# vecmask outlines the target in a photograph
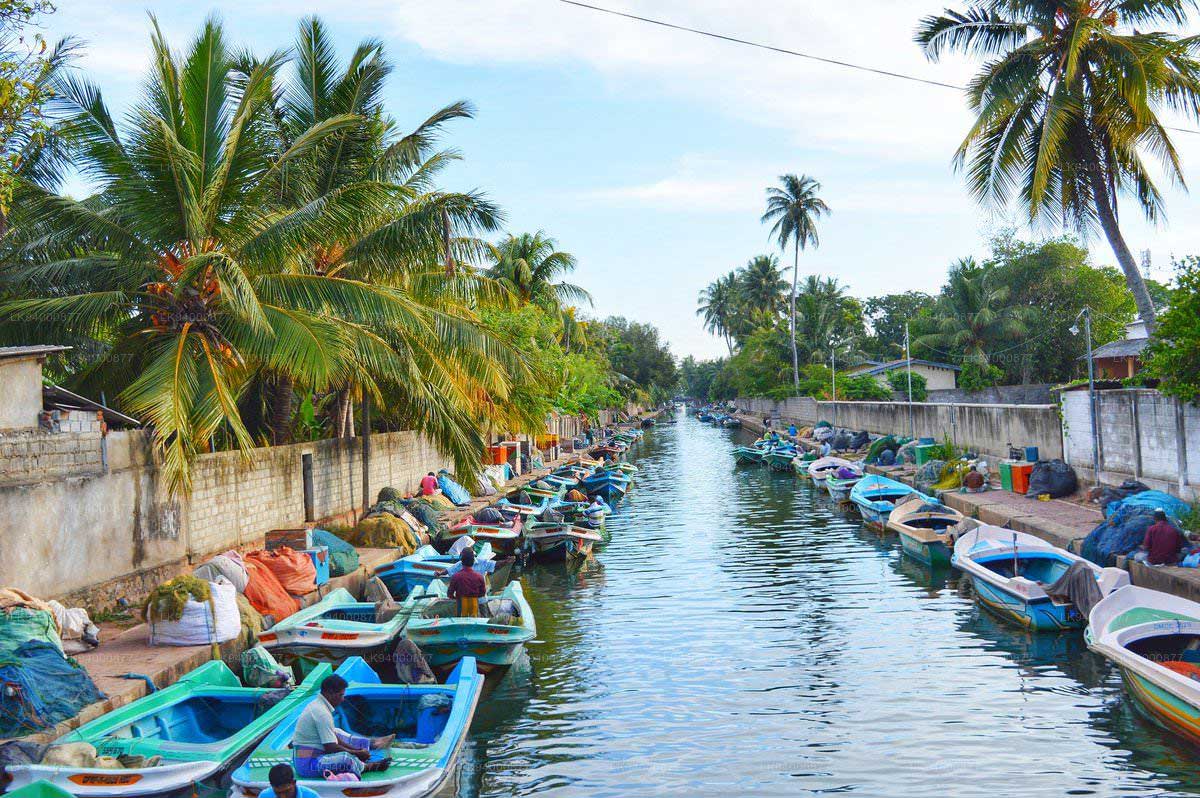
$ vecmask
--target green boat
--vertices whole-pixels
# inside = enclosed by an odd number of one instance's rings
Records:
[[[763,458],[770,469],[777,471],[784,472],[793,470],[793,463],[797,456],[796,450],[789,448],[777,448],[769,451],[764,454]]]
[[[5,793],[6,798],[73,798],[71,793],[47,781],[39,780],[15,791]]]
[[[491,594],[479,600],[480,617],[462,617],[458,615],[458,602],[446,597],[446,585],[439,579],[425,588],[415,588],[406,600],[402,612],[410,617],[404,634],[417,645],[435,670],[446,672],[466,656],[475,656],[480,673],[510,666],[520,656],[526,642],[536,637],[536,624],[532,610],[524,597],[520,582],[513,581],[498,594]]]
[[[317,667],[299,687],[265,711],[259,712],[259,702],[271,689],[245,687],[222,661],[214,661],[202,665],[172,685],[105,714],[60,738],[57,743],[90,743],[100,756],[156,758],[152,766],[112,769],[57,765],[25,764],[7,766],[11,790],[32,789],[35,784],[46,784],[75,796],[146,796],[171,795],[183,792],[190,795],[194,784],[216,788],[242,757],[295,708],[317,693],[320,682],[333,671],[327,664]],[[33,792],[28,795],[55,795]]]
[[[733,454],[735,459],[738,464],[760,464],[763,462],[764,454],[762,450],[756,447],[746,447],[742,446],[734,449]]]

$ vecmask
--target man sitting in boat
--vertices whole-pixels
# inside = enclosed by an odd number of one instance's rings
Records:
[[[475,559],[474,551],[470,548],[465,548],[460,555],[461,570],[451,576],[447,589],[447,596],[458,601],[458,617],[479,617],[479,599],[486,595],[487,587],[485,577],[474,569]]]
[[[1154,511],[1155,523],[1148,528],[1138,552],[1134,556],[1134,560],[1153,565],[1174,565],[1178,563],[1181,551],[1186,542],[1182,533],[1170,523],[1164,510],[1159,508]]]
[[[271,768],[268,775],[268,779],[271,787],[260,794],[259,798],[317,798],[317,793],[308,788],[297,785],[293,768],[286,764],[278,764]]]
[[[332,711],[343,702],[348,684],[344,678],[335,674],[326,678],[321,684],[320,695],[309,703],[296,721],[292,744],[295,769],[301,778],[318,779],[347,772],[359,775],[366,771],[384,771],[391,762],[387,758],[371,761],[371,750],[389,749],[395,735],[371,739],[352,735],[336,727]]]

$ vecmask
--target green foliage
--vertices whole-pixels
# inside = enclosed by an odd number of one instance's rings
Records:
[[[193,599],[198,602],[208,602],[211,596],[209,583],[190,575],[182,575],[158,585],[150,594],[143,607],[143,617],[147,620],[155,619],[159,620],[176,621],[181,620],[188,600]]]
[[[1177,263],[1177,285],[1171,305],[1160,315],[1154,337],[1145,354],[1146,374],[1160,379],[1159,388],[1163,393],[1194,404],[1200,403],[1200,257],[1192,256]]]
[[[894,392],[902,393],[907,399],[911,378],[912,401],[917,402],[924,402],[928,395],[926,378],[918,372],[909,373],[906,367],[888,372],[888,382]]]
[[[617,390],[629,399],[658,402],[670,396],[678,382],[678,371],[667,344],[660,340],[659,331],[653,325],[630,321],[622,317],[611,317],[591,327],[597,349],[606,355],[618,380]]]
[[[1025,338],[1029,331],[1030,314],[1026,308],[1011,304],[1011,291],[994,268],[976,263],[973,258],[963,258],[954,265],[932,311],[932,331],[921,335],[915,342],[919,347],[929,349],[935,357],[944,356],[946,352],[955,353],[985,365],[989,363],[989,352],[1011,347]]]
[[[863,340],[864,353],[870,358],[885,361],[903,357],[905,323],[910,323],[923,311],[932,308],[935,299],[929,295],[916,290],[868,298],[863,304],[864,315],[872,333]]]
[[[723,359],[704,361],[696,361],[694,357],[687,355],[679,365],[680,379],[680,390],[684,395],[704,401],[716,398],[711,396],[712,386],[727,362]]]
[[[880,383],[874,376],[864,374],[846,378],[839,381],[837,388],[837,396],[838,400],[863,401],[883,401],[891,398],[891,390]]]
[[[967,361],[963,365],[958,378],[958,388],[967,391],[976,391],[999,384],[1003,374],[999,367],[992,365],[984,365],[974,361]]]

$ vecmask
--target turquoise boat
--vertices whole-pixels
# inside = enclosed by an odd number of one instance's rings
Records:
[[[733,451],[733,455],[737,464],[762,464],[764,457],[764,453],[762,449],[751,446],[752,447],[738,446]]]
[[[300,660],[311,662],[339,663],[351,656],[370,657],[387,653],[404,627],[407,616],[402,612],[379,622],[375,603],[357,601],[345,588],[337,588],[314,604],[295,613],[258,635],[258,642],[270,651],[280,663],[289,666]]]
[[[409,619],[404,634],[420,648],[431,666],[442,671],[448,670],[465,657],[474,657],[481,673],[508,667],[520,656],[526,643],[536,637],[536,624],[532,610],[526,600],[519,582],[512,582],[497,594],[490,594],[479,601],[480,617],[458,617],[458,601],[447,597],[445,583],[436,580],[426,588],[416,588],[404,603],[404,612]]]
[[[898,533],[903,552],[930,567],[949,566],[955,535],[962,531],[964,523],[976,524],[974,520],[967,522],[962,513],[939,502],[929,503],[920,494],[914,493],[897,503],[889,515],[885,528]]]
[[[101,756],[119,757],[124,755],[161,758],[155,767],[111,769],[29,764],[7,766],[10,790],[32,789],[39,781],[77,796],[136,796],[191,795],[195,784],[215,788],[244,755],[287,716],[317,693],[321,681],[332,672],[328,665],[318,666],[298,688],[265,711],[259,712],[259,702],[271,689],[245,687],[221,660],[202,665],[175,683],[104,715],[59,738],[58,743],[90,743]]]
[[[856,483],[850,493],[850,501],[855,505],[867,526],[883,532],[889,516],[896,503],[910,495],[919,492],[904,483],[877,475],[867,475]],[[938,503],[933,498],[920,494],[928,503]]]
[[[374,759],[390,758],[387,770],[363,773],[360,781],[351,782],[301,778],[297,784],[314,792],[320,798],[343,798],[347,796],[384,796],[391,798],[429,796],[440,790],[452,775],[484,686],[473,659],[466,656],[444,684],[384,684],[366,662],[356,656],[343,663],[336,672],[349,683],[343,703],[333,711],[337,727],[354,735],[369,737],[396,735],[390,749],[371,752]],[[308,701],[303,702],[272,731],[233,774],[232,798],[255,798],[269,786],[268,773],[275,764],[292,764],[291,742],[297,721]]]
[[[786,446],[781,446],[770,449],[764,453],[763,459],[770,469],[781,472],[794,471],[793,463],[798,455],[797,451],[794,447]]]
[[[22,788],[3,794],[9,798],[73,798],[71,793],[49,782],[39,780]]]
[[[1126,586],[1112,592],[1091,610],[1085,640],[1089,648],[1119,666],[1127,693],[1131,696],[1138,711],[1157,726],[1195,746],[1200,746],[1200,634],[1200,604],[1180,597],[1141,587]]]
[[[1075,564],[1080,564],[1093,574],[1101,597],[1129,584],[1129,572],[1115,568],[1102,568],[1079,556],[1054,546],[1034,536],[997,526],[982,524],[960,536],[954,545],[952,564],[970,579],[976,599],[981,605],[1008,620],[1034,631],[1056,631],[1086,626],[1087,618],[1067,597],[1049,594],[1048,589]]]
[[[440,553],[430,544],[419,548],[412,554],[395,561],[378,566],[372,574],[381,580],[394,598],[402,600],[417,586],[426,586],[433,580],[447,575],[447,571],[459,564],[459,557]],[[490,576],[496,572],[498,564],[490,542],[476,542],[473,548],[476,558],[474,569]]]

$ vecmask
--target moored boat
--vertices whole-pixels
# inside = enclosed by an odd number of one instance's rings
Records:
[[[89,743],[101,757],[139,757],[157,764],[117,769],[60,765],[23,764],[7,765],[8,790],[30,788],[39,780],[78,796],[145,796],[192,795],[196,785],[215,788],[244,755],[291,712],[315,694],[321,681],[332,672],[327,664],[316,667],[302,684],[268,709],[259,713],[259,701],[271,690],[243,687],[231,670],[220,660],[206,663],[169,686],[112,711],[59,738],[56,744]]]
[[[963,513],[938,502],[928,502],[924,496],[914,493],[897,503],[889,515],[885,528],[898,533],[903,551],[910,556],[931,567],[949,565],[956,531],[964,519]]]
[[[794,447],[788,446],[777,446],[766,451],[763,456],[763,459],[770,469],[783,472],[793,470],[793,462],[799,454]]]
[[[419,548],[412,554],[392,562],[375,567],[374,576],[380,578],[394,598],[403,600],[414,587],[428,585],[432,580],[446,576],[459,562],[459,557],[441,553],[430,544]],[[507,583],[512,561],[509,557],[497,561],[490,542],[475,542],[473,547],[476,557],[474,569],[485,575],[494,585],[501,586]]]
[[[815,459],[807,465],[807,474],[815,483],[822,483],[831,473],[835,473],[840,467],[862,467],[854,461],[835,456],[826,456]]]
[[[409,618],[404,634],[422,650],[432,668],[446,671],[465,656],[474,656],[481,672],[509,666],[520,656],[525,644],[536,636],[536,624],[533,613],[524,596],[520,582],[512,582],[497,594],[491,594],[479,600],[480,617],[458,617],[458,601],[446,597],[446,585],[439,580],[432,583],[426,588],[416,588],[404,602]]]
[[[1087,615],[1056,583],[1074,566],[1087,571],[1094,579],[1099,598],[1129,583],[1129,573],[1118,568],[1102,568],[1081,557],[1052,545],[1034,536],[1001,527],[983,524],[959,536],[954,545],[952,564],[971,579],[974,594],[981,605],[1018,624],[1036,631],[1070,629],[1085,626]]]
[[[733,451],[733,455],[737,464],[761,464],[764,459],[764,451],[760,448],[754,447],[738,446]]]
[[[533,559],[544,562],[563,561],[574,559],[585,559],[591,555],[594,546],[602,542],[602,537],[600,531],[574,525],[569,522],[533,521],[528,524],[525,537],[526,545]]]
[[[523,522],[519,516],[503,523],[484,523],[477,521],[474,516],[468,516],[453,525],[442,538],[436,541],[436,547],[443,551],[448,550],[460,537],[469,536],[478,542],[483,541],[490,543],[495,553],[500,556],[512,556],[519,549],[523,527]]]
[[[284,665],[290,665],[298,661],[339,663],[351,656],[370,657],[387,651],[394,643],[404,626],[406,617],[402,612],[380,621],[375,603],[358,601],[343,587],[332,591],[321,600],[280,621],[268,630],[258,634],[258,642],[266,648]]]
[[[1126,586],[1112,592],[1091,610],[1085,638],[1088,647],[1116,664],[1120,670],[1126,689],[1139,711],[1157,725],[1200,747],[1200,604],[1180,597],[1141,587]]]
[[[824,484],[827,492],[833,500],[840,504],[849,502],[851,489],[862,479],[863,473],[860,465],[856,464],[849,466],[842,466],[825,477]]]
[[[388,750],[371,751],[372,759],[389,759],[385,770],[364,772],[357,782],[316,779],[298,779],[297,784],[323,798],[350,796],[383,796],[387,798],[411,798],[435,794],[455,771],[454,765],[468,731],[484,685],[472,657],[464,657],[444,684],[384,684],[366,662],[358,658],[349,659],[336,672],[349,682],[343,703],[333,711],[338,728],[361,737],[396,735]],[[303,705],[296,708],[268,735],[233,776],[232,798],[254,798],[269,787],[268,773],[275,764],[292,764],[291,743]]]
[[[913,488],[901,482],[877,475],[867,475],[858,481],[850,491],[850,499],[868,526],[879,531],[884,531],[889,516],[896,503],[910,495],[918,492]],[[919,493],[922,498],[931,503],[936,500]]]

